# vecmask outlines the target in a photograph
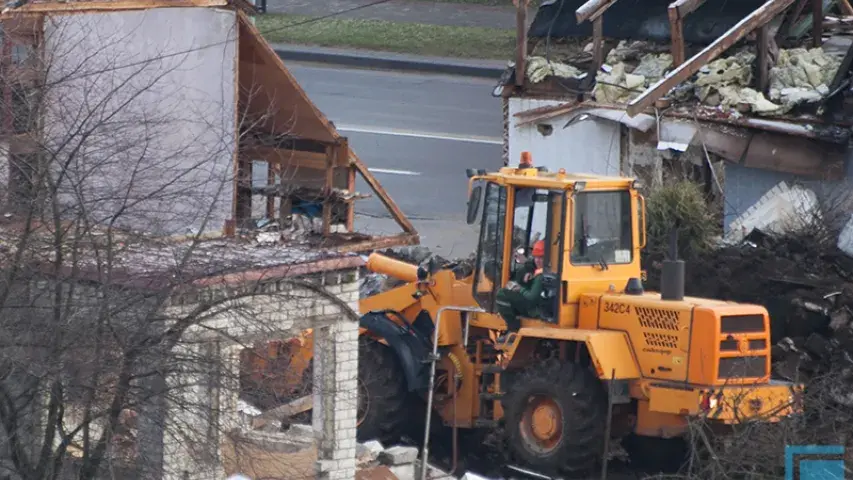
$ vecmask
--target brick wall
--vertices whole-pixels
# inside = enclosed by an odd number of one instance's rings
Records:
[[[345,312],[343,306],[308,289],[272,280],[262,285],[263,295],[247,298],[239,308],[234,308],[205,322],[205,328],[194,329],[186,338],[190,341],[182,345],[188,355],[198,355],[205,348],[215,350],[223,364],[223,374],[235,379],[239,372],[239,351],[252,342],[288,338],[310,327],[314,333],[314,388],[313,427],[317,444],[316,478],[330,479],[353,479],[355,474],[355,433],[357,397],[358,323]],[[170,377],[175,393],[167,414],[164,453],[164,478],[180,480],[223,479],[226,473],[218,461],[225,440],[224,433],[239,428],[237,405],[239,388],[235,386],[211,391],[202,387],[208,382],[198,373]],[[357,313],[359,296],[357,270],[333,272],[301,278],[321,287]],[[175,298],[167,312],[170,317],[193,308],[196,297]],[[178,408],[181,401],[196,405],[198,413]],[[287,478],[290,465],[281,465],[283,478]],[[217,295],[215,290],[192,295]],[[194,433],[195,439],[186,439],[187,430]],[[212,415],[205,411],[204,404],[217,413]]]

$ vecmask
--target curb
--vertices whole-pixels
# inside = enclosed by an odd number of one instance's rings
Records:
[[[274,51],[284,60],[333,64],[344,66],[446,74],[466,76],[499,80],[507,67],[497,62],[479,64],[471,62],[458,61],[451,59],[426,57],[378,52],[365,52],[280,45],[273,45]]]

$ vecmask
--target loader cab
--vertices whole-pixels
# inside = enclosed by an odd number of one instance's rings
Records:
[[[563,172],[551,173],[538,168],[505,168],[496,174],[468,175],[483,180],[472,188],[469,198],[469,224],[480,220],[480,233],[472,287],[475,301],[486,311],[496,313],[497,292],[516,276],[517,269],[524,267],[516,260],[529,258],[530,251],[537,240],[545,240],[545,249],[542,268],[544,291],[535,316],[526,317],[532,320],[564,326],[576,326],[578,305],[582,293],[623,290],[629,278],[640,278],[640,250],[644,241],[644,204],[634,188],[633,179],[568,175]]]

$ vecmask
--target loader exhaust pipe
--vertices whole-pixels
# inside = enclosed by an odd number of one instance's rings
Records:
[[[392,258],[378,253],[373,253],[369,255],[366,265],[367,269],[373,272],[383,274],[403,281],[409,283],[416,282],[418,279],[417,270],[418,272],[418,266]]]
[[[677,259],[678,255],[677,246],[678,240],[677,223],[672,229],[670,233],[669,258],[663,261],[661,279],[661,300],[678,301],[683,300],[685,287],[685,261]]]

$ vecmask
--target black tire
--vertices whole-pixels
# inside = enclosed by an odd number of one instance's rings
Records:
[[[629,458],[630,463],[633,468],[645,473],[676,474],[689,459],[689,445],[684,437],[668,438],[651,437],[634,434],[624,437],[621,443]]]
[[[404,409],[409,397],[405,375],[393,350],[370,337],[361,334],[359,338],[358,389],[357,439],[361,442],[375,439],[384,442],[389,440],[398,441],[407,422],[411,421]]]
[[[514,378],[503,401],[508,446],[514,458],[531,469],[546,474],[586,475],[601,461],[604,443],[607,407],[606,393],[600,381],[593,373],[583,366],[551,360],[528,368]],[[551,412],[556,413],[556,420],[547,431],[552,435],[547,441],[536,439],[531,423],[532,411],[537,404],[547,405]]]

